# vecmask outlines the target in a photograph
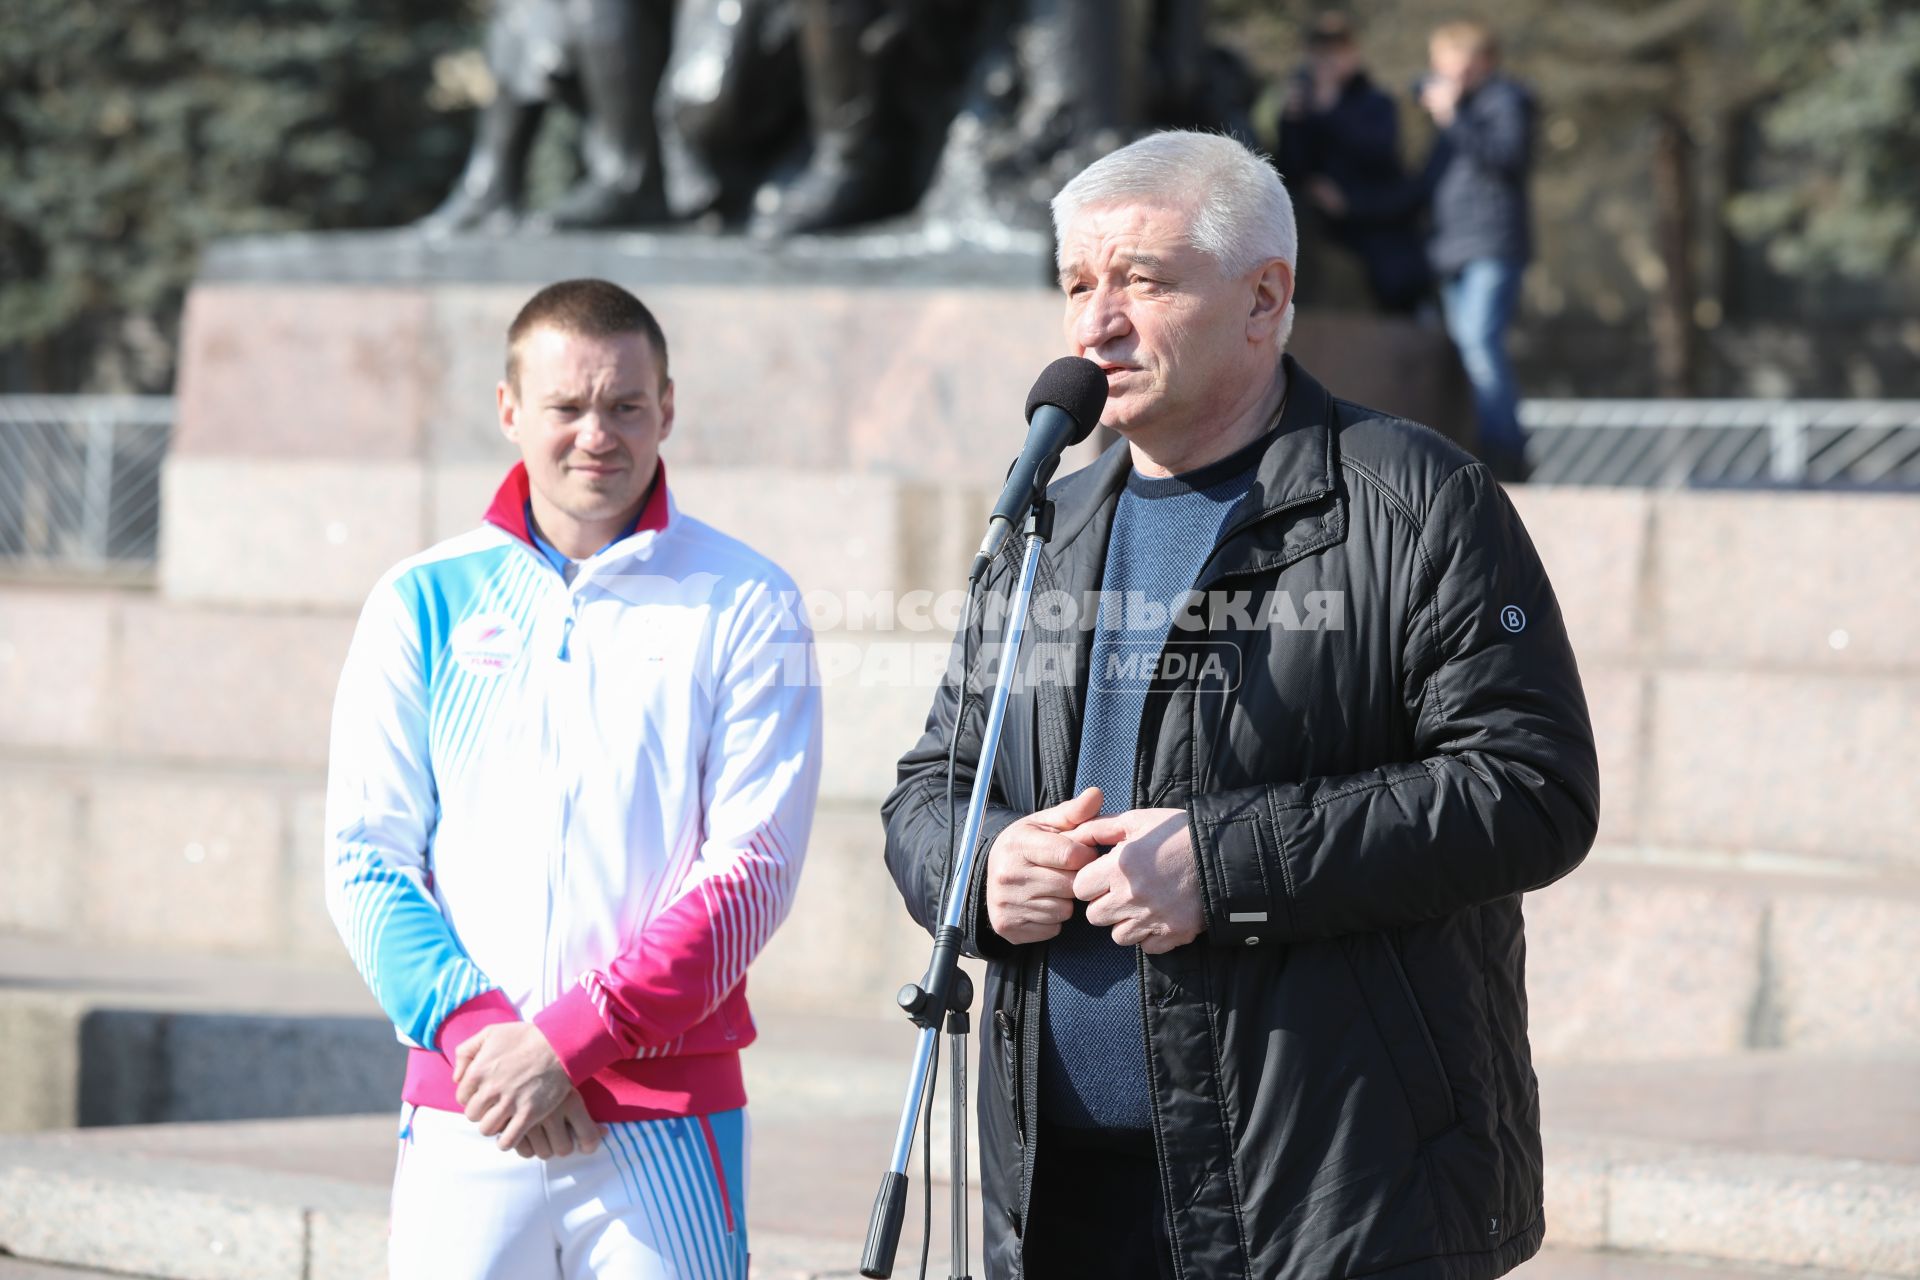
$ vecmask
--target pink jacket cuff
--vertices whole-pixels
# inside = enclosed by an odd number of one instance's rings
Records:
[[[595,1006],[588,988],[583,984],[577,984],[534,1018],[534,1023],[546,1037],[562,1064],[569,1078],[576,1086],[593,1077],[605,1067],[627,1055]]]
[[[498,1023],[520,1021],[519,1009],[496,987],[482,993],[460,1005],[441,1022],[437,1038],[437,1050],[451,1066],[459,1045],[486,1026]]]

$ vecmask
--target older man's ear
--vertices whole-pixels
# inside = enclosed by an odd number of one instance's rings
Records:
[[[1248,341],[1256,346],[1271,343],[1284,324],[1294,289],[1293,272],[1283,260],[1275,259],[1265,264],[1253,278],[1253,294],[1248,317]]]

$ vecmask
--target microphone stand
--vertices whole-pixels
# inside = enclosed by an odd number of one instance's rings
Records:
[[[944,1019],[951,1055],[951,1123],[952,1251],[949,1280],[967,1280],[967,1247],[966,1062],[972,982],[958,966],[964,913],[1006,707],[1014,679],[1041,549],[1051,538],[1054,509],[1045,496],[1046,475],[1037,478],[1035,500],[1026,519],[1024,560],[1009,606],[1009,627],[992,694],[964,826],[952,867],[929,963],[922,980],[902,987],[897,1002],[920,1031],[892,1156],[874,1203],[859,1272],[872,1280],[890,1278],[907,1206],[908,1168],[916,1123],[923,1109],[929,1073],[938,1052],[937,1035]],[[965,708],[964,685],[968,674],[962,670],[962,693],[953,732]]]

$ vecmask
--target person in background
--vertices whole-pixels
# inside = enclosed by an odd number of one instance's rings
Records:
[[[1430,37],[1430,72],[1418,83],[1419,100],[1438,130],[1423,183],[1429,193],[1432,230],[1428,256],[1438,279],[1446,324],[1473,386],[1482,456],[1502,482],[1525,481],[1528,472],[1523,432],[1518,418],[1518,389],[1505,344],[1517,305],[1521,280],[1532,250],[1528,191],[1532,158],[1535,110],[1532,94],[1524,85],[1502,73],[1497,37],[1482,23],[1461,20],[1438,27]]]
[[[1285,182],[1323,216],[1333,240],[1360,259],[1374,304],[1388,312],[1411,315],[1428,298],[1431,282],[1418,225],[1419,196],[1401,162],[1398,112],[1393,99],[1375,84],[1365,67],[1352,22],[1343,14],[1327,11],[1314,20],[1307,34],[1308,61],[1293,75],[1279,125],[1279,164]]]

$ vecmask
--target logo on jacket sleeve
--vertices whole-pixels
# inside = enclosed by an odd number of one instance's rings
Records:
[[[486,613],[468,619],[457,626],[451,638],[450,651],[454,661],[464,670],[476,676],[495,676],[508,669],[517,660],[524,646],[524,639],[512,620],[504,614]]]
[[[1526,620],[1524,613],[1518,606],[1508,605],[1501,610],[1500,619],[1502,626],[1511,633],[1517,634],[1525,628]]]

